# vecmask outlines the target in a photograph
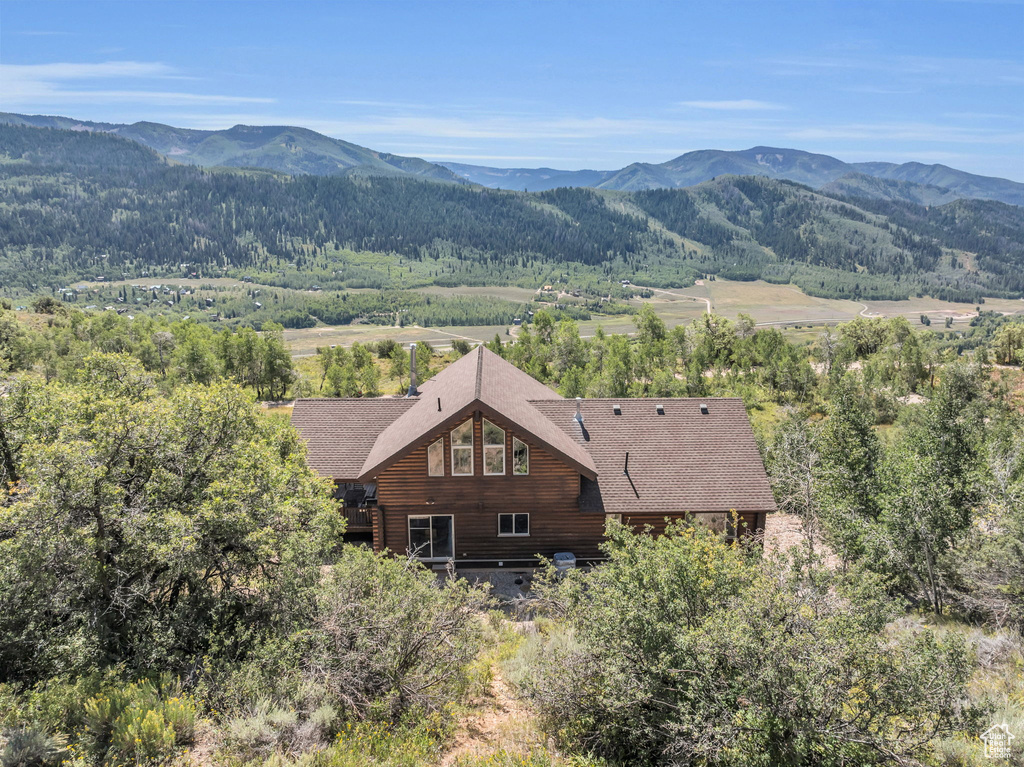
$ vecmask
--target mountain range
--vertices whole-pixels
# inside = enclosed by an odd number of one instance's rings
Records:
[[[96,122],[65,117],[0,113],[0,123],[35,127],[105,132],[131,139],[162,154],[171,161],[194,165],[259,168],[291,175],[352,176],[410,176],[436,181],[477,184],[485,187],[529,191],[544,191],[567,186],[627,191],[690,187],[724,175],[759,176],[794,181],[828,192],[855,197],[911,202],[926,205],[940,205],[958,199],[984,199],[1024,206],[1024,184],[1004,179],[977,175],[939,164],[870,162],[848,163],[827,155],[791,149],[760,146],[741,151],[705,150],[690,152],[660,164],[634,163],[618,170],[561,170],[549,168],[502,168],[447,162],[434,163],[418,158],[381,152],[298,127],[237,125],[225,130],[192,130],[151,122],[120,124]]]
[[[521,168],[505,169],[454,163],[440,163],[468,181],[488,187],[541,191],[559,187],[584,187],[628,191],[689,187],[725,175],[758,176],[796,181],[818,189],[831,185],[843,194],[883,199],[895,199],[925,204],[939,204],[963,198],[996,200],[1016,205],[1024,205],[1024,184],[1003,179],[976,175],[942,165],[927,165],[915,162],[900,164],[881,162],[847,163],[830,156],[792,149],[758,146],[743,151],[701,150],[687,153],[661,164],[635,163],[618,170],[591,170],[569,171],[546,168]]]
[[[348,175],[413,176],[438,181],[465,183],[463,179],[448,169],[421,159],[380,152],[302,128],[286,126],[254,126],[238,125],[225,130],[192,130],[151,122],[120,124],[94,122],[64,117],[0,113],[0,123],[34,127],[111,133],[133,140],[158,152],[173,161],[207,167],[214,166],[260,168],[292,175],[305,174],[328,176]]]
[[[618,170],[587,170],[571,171],[548,168],[499,168],[448,162],[434,163],[418,158],[381,152],[298,127],[237,125],[225,130],[192,130],[151,122],[124,124],[94,122],[65,117],[0,113],[0,124],[110,133],[139,142],[174,162],[204,166],[259,168],[291,175],[415,177],[435,181],[476,184],[484,187],[526,191],[587,187],[606,190],[633,191],[690,187],[725,175],[758,176],[798,182],[822,191],[853,197],[939,205],[959,199],[993,200],[1024,207],[1024,184],[1000,178],[981,176],[938,164],[870,162],[848,163],[830,156],[792,149],[760,146],[741,151],[703,150],[690,152],[660,164],[634,163]]]
[[[29,295],[50,289],[53,296],[78,282],[173,277],[249,276],[261,284],[312,291],[510,285],[534,288],[548,284],[566,284],[600,309],[600,297],[629,295],[624,283],[676,289],[708,276],[792,284],[817,297],[899,301],[915,294],[979,304],[983,297],[1024,297],[1024,207],[988,200],[957,200],[938,205],[844,194],[778,178],[726,174],[687,188],[628,191],[567,187],[539,192],[494,190],[470,183],[440,183],[405,173],[350,175],[295,175],[248,169],[210,169],[171,161],[155,150],[111,131],[45,129],[0,123],[0,295]],[[304,327],[329,315],[298,302],[255,308],[289,327]],[[858,190],[917,191],[911,183],[861,175],[830,183]],[[453,324],[471,324],[454,309],[447,314]]]

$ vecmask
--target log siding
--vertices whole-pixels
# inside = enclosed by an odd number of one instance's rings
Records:
[[[452,476],[450,428],[439,429],[423,437],[416,448],[378,476],[378,502],[381,509],[384,547],[396,554],[404,554],[408,547],[408,516],[453,515],[456,562],[533,559],[538,554],[549,557],[557,551],[571,551],[579,558],[593,559],[599,556],[598,544],[603,539],[604,515],[580,512],[578,501],[580,477],[578,472],[543,449],[513,425],[490,414],[475,411],[466,415],[474,420],[474,474]],[[483,470],[483,417],[505,431],[505,473],[501,475],[484,475]],[[530,534],[526,536],[498,536],[498,513],[530,512]],[[439,438],[444,438],[445,476],[429,476],[427,466],[427,447]],[[513,475],[511,454],[514,437],[529,446],[529,474]]]

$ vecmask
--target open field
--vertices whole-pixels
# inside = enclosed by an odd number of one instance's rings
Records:
[[[928,297],[915,298],[905,301],[859,301],[818,298],[808,295],[796,287],[756,281],[745,282],[720,279],[679,290],[656,290],[652,303],[667,322],[677,312],[688,315],[687,309],[678,310],[659,304],[678,302],[683,306],[697,304],[698,299],[710,300],[713,312],[734,319],[740,312],[750,314],[759,324],[822,323],[851,320],[857,316],[916,316],[930,313],[941,319],[951,316],[955,322],[968,322],[976,312],[976,305],[946,302]],[[1024,313],[1024,300],[988,298],[982,308],[1007,313]]]
[[[368,344],[391,338],[404,345],[424,340],[436,348],[446,348],[454,339],[461,338],[471,342],[485,342],[493,339],[497,332],[504,342],[511,340],[505,326],[488,326],[425,328],[414,326],[400,327],[365,324],[303,329],[289,329],[284,331],[284,338],[294,356],[306,356],[315,354],[318,347],[334,345],[349,346],[353,343]]]
[[[816,298],[793,286],[772,284],[761,281],[734,281],[716,278],[682,289],[651,289],[654,297],[629,301],[634,308],[649,303],[669,328],[689,323],[707,310],[734,319],[741,313],[750,314],[760,326],[778,326],[795,340],[810,340],[816,333],[810,327],[849,321],[859,316],[905,316],[914,321],[922,314],[931,315],[934,330],[945,330],[944,320],[949,316],[955,326],[968,324],[976,312],[976,305],[941,301],[929,297],[915,298],[905,301],[859,301]],[[416,326],[398,327],[366,324],[285,330],[285,338],[295,356],[312,355],[318,346],[372,343],[390,337],[403,344],[422,340],[444,349],[457,337],[472,341],[489,341],[497,334],[505,341],[511,340],[505,326],[487,326],[424,328]],[[533,289],[511,286],[465,287],[454,288],[431,286],[415,289],[417,293],[440,296],[467,295],[528,303],[537,295]],[[582,336],[592,336],[600,325],[607,333],[632,333],[635,329],[632,317],[594,315],[592,319],[579,323]],[[201,286],[240,291],[259,285],[232,278],[174,279],[160,280],[161,285],[197,289]],[[1024,300],[990,298],[982,305],[984,310],[1024,314]],[[126,284],[157,285],[157,279],[75,284],[99,289]],[[281,291],[307,294],[311,291],[276,288]]]
[[[845,321],[858,315],[864,308],[863,304],[850,300],[825,299],[810,296],[794,286],[771,284],[760,281],[742,282],[723,280],[707,281],[704,286],[714,312],[732,318],[741,313],[749,314],[759,323],[774,323],[820,321]]]
[[[430,286],[414,290],[419,293],[430,295],[450,296],[457,295],[492,297],[509,301],[529,303],[538,295],[536,290],[514,286],[474,287],[452,287]]]
[[[883,301],[867,302],[871,311],[886,316],[902,315],[906,316],[917,315],[924,313],[935,315],[941,318],[952,315],[955,321],[970,321],[965,315],[975,315],[977,305],[942,301],[928,297],[923,297],[904,302],[894,301]],[[1024,300],[986,298],[981,308],[986,311],[996,311],[1013,314],[1024,313]]]
[[[905,316],[914,321],[920,314],[930,314],[935,321],[933,329],[944,330],[944,317],[952,317],[954,325],[966,325],[976,313],[974,305],[945,302],[926,297],[900,301],[873,301],[863,302],[819,298],[808,295],[796,287],[756,281],[733,281],[718,279],[682,289],[652,289],[655,295],[649,299],[633,299],[628,303],[637,307],[648,302],[669,328],[696,320],[709,306],[713,312],[734,319],[741,313],[749,314],[761,326],[777,326],[795,341],[811,341],[817,334],[810,327],[849,321],[859,316]],[[510,340],[505,326],[425,328],[415,327],[401,328],[361,324],[285,331],[285,337],[295,356],[313,355],[317,347],[332,344],[371,343],[389,337],[403,343],[424,340],[439,348],[447,347],[454,337],[474,341],[490,341],[496,333],[505,341]],[[481,287],[451,288],[429,287],[418,292],[439,295],[475,295],[523,301],[531,301],[534,291],[515,287]],[[593,336],[599,326],[609,333],[632,333],[635,329],[632,316],[595,316],[579,323],[581,336]],[[1024,300],[986,299],[983,309],[1012,313],[1024,313]]]
[[[756,281],[744,282],[719,279],[679,290],[655,290],[655,298],[648,300],[671,327],[676,316],[685,322],[691,320],[695,310],[710,300],[710,308],[717,314],[734,319],[740,312],[752,315],[759,325],[820,324],[849,321],[858,316],[905,316],[913,318],[923,314],[933,315],[933,319],[953,318],[954,323],[967,323],[976,313],[976,306],[972,304],[946,302],[928,297],[915,298],[905,301],[859,301],[818,298],[808,295],[796,287]],[[984,310],[1008,313],[1024,313],[1024,300],[988,298],[983,306]],[[635,306],[641,301],[632,301]]]

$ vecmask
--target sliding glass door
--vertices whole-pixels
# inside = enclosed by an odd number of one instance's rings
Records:
[[[454,542],[453,515],[432,515],[428,516],[408,516],[409,540],[409,551],[412,555],[422,559],[450,559],[454,557]]]

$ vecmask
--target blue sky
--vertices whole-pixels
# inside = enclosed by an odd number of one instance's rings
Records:
[[[505,167],[618,168],[635,161],[662,162],[694,148],[742,149],[761,144],[827,153],[848,161],[872,160],[938,162],[982,174],[1024,180],[1024,3],[923,0],[760,2],[446,2],[248,2],[223,0],[112,2],[0,1],[0,110],[117,122],[148,120],[195,128],[224,128],[238,123],[299,125],[377,149],[401,154]]]

